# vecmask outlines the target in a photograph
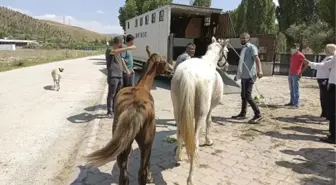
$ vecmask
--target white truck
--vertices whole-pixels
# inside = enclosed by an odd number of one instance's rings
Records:
[[[214,36],[217,38],[229,38],[236,37],[230,17],[228,13],[223,13],[222,9],[198,7],[178,4],[169,4],[135,17],[126,21],[126,27],[125,34],[132,34],[135,38],[135,44],[138,48],[132,52],[133,54],[136,66],[141,68],[148,58],[145,49],[146,45],[150,46],[153,52],[160,54],[166,57],[169,63],[173,64],[178,56],[185,51],[185,46],[189,43],[194,43],[196,46],[196,50],[195,57],[199,57],[205,54],[208,45],[211,41],[211,37]]]

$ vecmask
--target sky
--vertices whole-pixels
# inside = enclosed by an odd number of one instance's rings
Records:
[[[47,0],[1,0],[0,6],[4,6],[39,19],[52,20],[63,24],[63,20],[65,17],[65,23],[69,24],[100,33],[110,33],[122,34],[123,31],[119,24],[118,15],[119,7],[124,5],[125,0],[95,0],[91,1],[77,0],[59,0],[55,1]],[[216,8],[220,8],[226,11],[235,9],[242,0],[212,0],[212,4],[211,7]],[[185,4],[189,4],[190,0],[174,0],[173,3]],[[277,4],[277,0],[272,0]]]

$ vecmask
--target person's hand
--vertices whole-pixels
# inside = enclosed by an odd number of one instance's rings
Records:
[[[234,81],[237,81],[237,76],[235,76],[234,79]]]
[[[127,47],[132,50],[135,50],[136,48],[136,46],[134,45]]]
[[[136,72],[133,70],[130,72],[131,74],[132,75]]]
[[[304,62],[307,66],[309,64],[309,60],[305,59],[304,58]]]
[[[302,76],[302,74],[301,72],[298,76],[299,81],[300,80]]]
[[[263,77],[263,72],[262,71],[258,71],[257,74],[257,76],[259,79]]]

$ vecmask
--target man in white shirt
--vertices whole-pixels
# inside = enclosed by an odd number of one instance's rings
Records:
[[[325,101],[329,104],[327,104],[327,118],[329,121],[329,130],[330,134],[326,138],[322,138],[321,141],[333,144],[335,144],[336,138],[336,131],[335,127],[336,127],[335,117],[336,113],[335,108],[335,104],[336,99],[335,98],[336,72],[336,54],[335,52],[332,58],[333,59],[324,62],[318,63],[311,62],[305,59],[304,62],[310,66],[313,69],[321,70],[322,69],[331,69],[328,80],[327,100]],[[335,48],[336,51],[336,45],[334,44],[330,44],[330,46]]]
[[[321,112],[321,117],[323,117],[327,118],[327,103],[328,103],[326,98],[327,96],[327,92],[328,80],[330,73],[331,69],[323,68],[317,70],[316,77],[319,85],[320,93],[320,101],[322,113]],[[333,57],[334,52],[335,54],[335,50],[332,45],[328,44],[325,49],[326,57],[320,62],[322,63],[331,60]]]

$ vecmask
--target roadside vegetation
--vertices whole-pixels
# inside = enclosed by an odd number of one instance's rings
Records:
[[[79,58],[88,56],[97,55],[103,54],[103,50],[91,50],[87,51],[81,50],[73,50],[63,49],[57,50],[37,49],[19,49],[15,51],[0,51],[0,72],[19,68],[31,66],[41,64],[57,61],[71,59]]]

